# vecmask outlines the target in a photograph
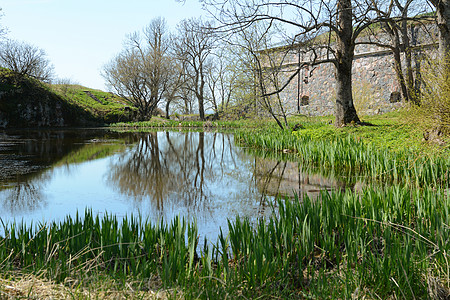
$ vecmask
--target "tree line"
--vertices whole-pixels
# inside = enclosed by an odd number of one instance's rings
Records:
[[[403,100],[418,103],[415,91],[411,62],[412,50],[408,28],[412,24],[435,24],[438,32],[439,58],[448,75],[448,58],[450,46],[450,0],[279,0],[275,1],[259,0],[200,0],[211,18],[207,20],[198,17],[181,21],[174,32],[170,32],[163,17],[154,19],[143,30],[127,35],[124,49],[104,66],[102,74],[111,90],[127,99],[137,107],[139,120],[150,119],[158,107],[164,107],[166,119],[170,117],[172,111],[188,114],[198,113],[200,119],[205,121],[208,110],[218,114],[236,107],[238,117],[251,113],[258,114],[260,109],[274,118],[282,129],[287,128],[287,112],[280,94],[302,69],[325,63],[334,64],[336,81],[335,126],[341,126],[351,123],[361,123],[353,103],[352,88],[352,66],[356,47],[362,43],[368,43],[389,49],[393,53],[394,65]],[[44,52],[23,43],[7,41],[1,44],[0,61],[2,66],[42,79],[49,78],[51,68]],[[286,82],[279,78],[281,66],[294,47],[309,57],[309,62],[297,65]],[[39,66],[33,70],[16,66],[16,61],[27,62],[26,56],[40,57],[40,64],[33,61],[24,65]],[[382,31],[388,37],[378,41],[374,31]],[[275,52],[271,51],[276,43],[284,45]],[[10,57],[22,57],[10,64]],[[361,35],[368,35],[368,39],[361,41]]]
[[[157,107],[164,107],[166,118],[170,117],[171,106],[175,106],[181,114],[191,114],[198,112],[200,120],[206,120],[205,112],[209,110],[218,111],[220,107],[228,104],[232,87],[225,88],[231,77],[230,66],[225,64],[226,54],[224,49],[219,49],[217,36],[213,30],[211,24],[200,19],[187,19],[178,24],[176,33],[170,32],[164,19],[160,17],[152,20],[142,31],[133,33],[127,36],[124,49],[105,66],[102,74],[111,89],[134,104],[139,110],[138,118],[145,121],[154,114]]]
[[[279,95],[302,69],[325,63],[332,63],[335,69],[336,85],[335,126],[361,122],[353,103],[352,88],[352,66],[356,47],[361,44],[372,44],[392,51],[395,71],[403,100],[419,104],[411,62],[412,48],[408,30],[413,24],[418,26],[437,25],[440,60],[445,67],[450,47],[450,0],[298,0],[294,1],[240,0],[201,0],[214,22],[197,19],[186,20],[180,23],[175,34],[168,34],[163,18],[154,20],[143,31],[144,40],[135,34],[129,36],[128,47],[105,68],[104,75],[108,82],[120,95],[149,105],[149,111],[143,110],[141,116],[151,115],[160,102],[165,102],[166,114],[168,118],[170,105],[176,103],[183,108],[183,113],[193,113],[192,108],[196,107],[201,120],[205,120],[205,105],[215,112],[222,112],[231,103],[237,105],[240,114],[253,110],[254,115],[260,109],[274,118],[281,129],[288,127],[286,106]],[[294,47],[309,57],[309,61],[299,64],[288,79],[282,82],[281,67]],[[142,95],[148,95],[145,101],[131,92],[139,83],[149,87]],[[139,65],[140,70],[133,79],[120,80],[120,76]],[[283,45],[275,51],[269,51],[277,42]],[[387,38],[377,39],[377,32],[383,32]],[[121,63],[126,56],[134,62],[126,64]],[[142,61],[138,65],[137,55]],[[145,83],[144,77],[149,80],[149,84]],[[361,39],[363,35],[370,38]]]

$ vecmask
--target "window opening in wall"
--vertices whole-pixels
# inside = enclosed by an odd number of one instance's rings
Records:
[[[305,70],[303,82],[306,84],[308,84],[309,80],[309,67],[307,66],[306,65]]]
[[[305,95],[304,94],[301,98],[301,102],[300,105],[302,106],[309,105],[309,96]]]
[[[400,92],[394,91],[395,92],[391,92],[390,97],[390,103],[396,103],[401,101],[401,97]]]

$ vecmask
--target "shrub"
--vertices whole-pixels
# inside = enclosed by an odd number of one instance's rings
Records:
[[[422,72],[423,87],[420,95],[418,95],[420,103],[420,106],[412,108],[413,116],[416,120],[417,123],[424,125],[426,130],[437,130],[448,135],[450,132],[450,57],[442,60],[426,60]]]

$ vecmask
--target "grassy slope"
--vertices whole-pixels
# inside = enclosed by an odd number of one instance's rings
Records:
[[[11,127],[60,126],[61,122],[56,120],[62,117],[64,120],[64,126],[90,125],[123,121],[128,121],[132,119],[134,112],[134,108],[125,100],[113,94],[76,85],[49,85],[32,78],[18,76],[8,69],[0,68],[0,90],[1,91],[0,112]]]
[[[92,89],[78,85],[56,84],[51,85],[51,89],[63,97],[67,101],[81,107],[85,110],[97,117],[98,117],[104,120],[108,123],[124,121],[130,121],[132,112],[134,109],[128,101],[112,93],[106,92],[100,90]]]

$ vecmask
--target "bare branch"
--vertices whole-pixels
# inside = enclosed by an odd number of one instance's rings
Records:
[[[50,63],[44,50],[26,43],[13,40],[7,40],[0,45],[0,65],[13,71],[20,76],[28,76],[36,78],[36,79],[48,82],[53,78],[53,67]]]

